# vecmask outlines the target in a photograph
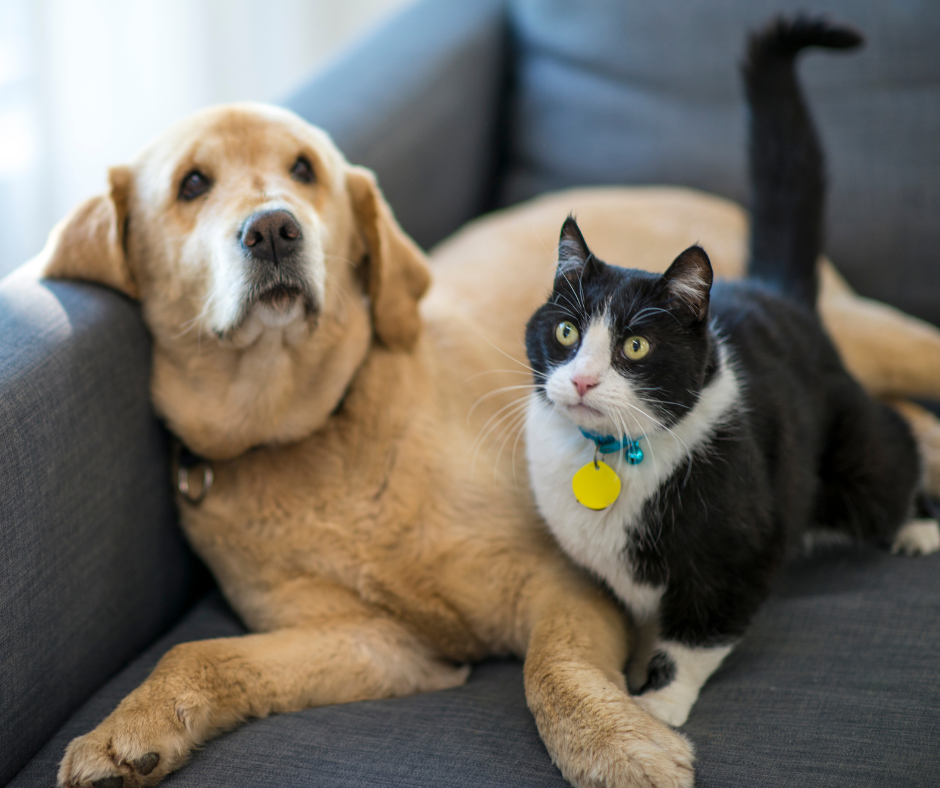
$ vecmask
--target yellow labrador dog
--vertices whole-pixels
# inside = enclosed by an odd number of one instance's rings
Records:
[[[99,727],[70,743],[60,768],[59,785],[108,787],[155,785],[208,739],[250,717],[354,700],[397,696],[455,686],[467,679],[468,663],[496,653],[525,657],[525,691],[546,748],[567,779],[577,786],[691,786],[692,749],[684,738],[641,710],[628,696],[622,671],[631,641],[616,605],[561,557],[536,515],[522,464],[504,447],[524,403],[521,333],[524,321],[550,285],[555,263],[551,253],[560,216],[573,208],[600,251],[626,264],[661,267],[693,236],[703,242],[727,276],[740,272],[744,219],[739,209],[709,197],[675,190],[563,195],[471,229],[440,250],[432,288],[428,263],[396,223],[370,172],[348,164],[325,135],[284,110],[254,104],[204,110],[170,129],[128,166],[110,170],[110,192],[83,204],[56,229],[38,263],[48,276],[96,280],[139,300],[154,341],[152,391],[155,406],[178,437],[214,471],[211,487],[179,496],[183,527],[252,635],[177,645]],[[940,360],[940,336],[842,291],[832,275],[822,300],[826,308],[883,317],[895,340]],[[897,380],[892,392],[940,393],[936,379],[918,388],[925,357],[908,366],[895,351],[871,363],[868,384]],[[638,209],[628,226],[602,209],[608,198]]]

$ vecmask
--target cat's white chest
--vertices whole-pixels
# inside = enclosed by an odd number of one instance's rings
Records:
[[[554,413],[551,406],[533,398],[526,422],[526,443],[533,491],[540,511],[559,544],[574,561],[602,578],[640,622],[648,619],[656,612],[663,589],[636,582],[630,557],[626,550],[628,537],[643,531],[642,513],[646,503],[664,481],[665,464],[671,465],[667,475],[676,467],[664,457],[653,458],[648,450],[643,463],[632,466],[625,462],[621,453],[601,457],[618,473],[623,487],[617,500],[606,509],[599,511],[589,509],[578,502],[572,489],[572,479],[575,473],[594,459],[594,444],[583,437],[570,421]]]

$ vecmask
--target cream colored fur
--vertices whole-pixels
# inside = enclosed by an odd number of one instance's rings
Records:
[[[577,786],[690,786],[693,754],[687,741],[641,709],[627,693],[623,673],[630,637],[616,605],[563,558],[536,515],[524,466],[505,445],[524,417],[522,326],[550,285],[556,235],[564,214],[574,208],[601,256],[627,264],[659,269],[691,240],[701,240],[726,276],[739,272],[745,219],[738,208],[716,199],[680,190],[574,192],[478,223],[437,251],[433,285],[417,309],[430,277],[423,255],[397,226],[370,173],[347,163],[324,134],[281,109],[238,104],[202,112],[169,129],[131,164],[111,171],[110,192],[82,205],[58,227],[37,264],[47,275],[99,281],[140,300],[154,343],[152,392],[155,406],[181,440],[213,463],[215,484],[199,506],[180,498],[182,527],[253,634],[180,645],[97,728],[68,745],[58,783],[72,788],[119,776],[124,786],[154,785],[184,762],[203,742],[249,717],[369,698],[380,698],[457,686],[467,678],[466,664],[496,653],[524,656],[526,697],[549,753],[567,779]],[[319,298],[319,312],[305,316],[299,309],[271,326],[248,304],[249,319],[237,326],[211,305],[241,275],[231,248],[242,220],[273,200],[294,213],[312,250],[305,263]],[[901,346],[908,334],[934,353],[932,332],[883,307],[858,303],[884,317]],[[928,390],[926,376],[906,368],[895,351],[868,381],[904,380]],[[176,199],[180,180],[195,166],[212,176],[212,190],[189,204]],[[287,173],[299,154],[309,157],[318,177],[315,185],[298,184]],[[853,315],[854,296],[830,290]]]

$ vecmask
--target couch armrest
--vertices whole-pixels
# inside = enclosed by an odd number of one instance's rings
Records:
[[[429,247],[490,206],[496,169],[497,138],[506,86],[508,38],[506,0],[422,0],[366,36],[284,102],[287,107],[328,132],[350,161],[373,169],[401,225],[421,246]]]
[[[75,283],[40,281],[18,271],[0,282],[0,741],[0,785],[6,784],[87,697],[176,619],[186,602],[195,563],[179,532],[169,481],[166,436],[149,406],[150,341],[137,309],[129,300],[104,288]]]

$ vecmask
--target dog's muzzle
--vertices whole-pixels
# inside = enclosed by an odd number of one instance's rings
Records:
[[[277,312],[288,313],[299,303],[303,305],[304,314],[309,317],[318,311],[317,300],[305,269],[303,231],[294,216],[287,210],[278,209],[257,212],[248,217],[243,224],[239,237],[239,244],[246,259],[248,282],[241,313],[232,328],[239,328],[255,305],[261,304]]]

